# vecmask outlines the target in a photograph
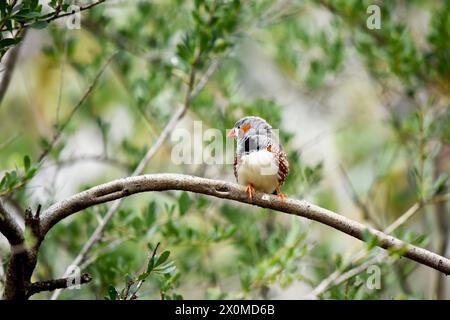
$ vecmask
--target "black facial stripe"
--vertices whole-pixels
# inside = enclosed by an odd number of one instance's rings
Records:
[[[248,136],[244,141],[244,151],[245,153],[249,153],[250,151],[250,140]]]

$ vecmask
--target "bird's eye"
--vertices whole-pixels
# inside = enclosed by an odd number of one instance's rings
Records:
[[[240,129],[240,126],[237,126],[238,129]]]

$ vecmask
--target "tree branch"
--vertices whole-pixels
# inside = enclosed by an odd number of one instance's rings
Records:
[[[1,199],[0,200],[0,231],[7,239],[11,246],[17,246],[23,244],[24,238],[23,232],[14,219],[5,208]]]
[[[133,194],[152,191],[181,190],[232,200],[244,203],[250,203],[243,186],[228,182],[208,179],[193,176],[176,174],[151,174],[120,179],[97,186],[72,196],[51,206],[42,214],[40,229],[44,235],[57,223],[67,217],[86,208],[99,204],[129,196]],[[320,207],[303,200],[287,199],[283,201],[275,196],[257,192],[253,199],[253,205],[303,217],[322,223],[363,241],[367,233],[376,238],[378,246],[385,249],[395,249],[402,250],[403,255],[417,262],[435,269],[446,274],[450,274],[450,260],[425,249],[405,243],[401,240],[326,209]]]
[[[13,218],[5,209],[0,199],[0,231],[9,241],[11,249],[11,256],[8,265],[6,275],[5,288],[3,296],[8,300],[23,300],[27,298],[26,289],[30,282],[31,277],[37,261],[37,255],[40,244],[46,234],[40,231],[40,204],[35,214],[32,213],[31,209],[27,209],[25,213],[25,223],[26,229],[30,229],[31,233],[34,238],[31,246],[25,245],[25,240],[24,233],[17,224]]]
[[[44,291],[52,291],[58,289],[64,288],[68,288],[74,285],[74,280],[78,280],[73,277],[68,277],[66,278],[56,279],[45,281],[36,282],[31,284],[28,289],[27,294],[28,297],[34,294]],[[86,273],[81,276],[79,280],[79,284],[84,284],[89,282],[92,280],[92,276]]]
[[[0,107],[1,107],[3,100],[4,96],[5,96],[9,86],[13,73],[15,69],[16,63],[19,56],[20,51],[22,44],[23,43],[20,43],[13,48],[12,48],[7,59],[4,72],[1,83],[0,84]],[[25,36],[26,30],[23,35],[24,38]]]

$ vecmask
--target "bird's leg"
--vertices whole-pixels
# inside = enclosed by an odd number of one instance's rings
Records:
[[[287,197],[287,195],[281,192],[280,187],[279,185],[276,189],[277,195],[280,199],[281,198],[282,201],[285,201]]]
[[[249,197],[249,199],[251,202],[253,198],[253,194],[255,193],[255,190],[252,184],[249,184],[247,185],[245,190]]]

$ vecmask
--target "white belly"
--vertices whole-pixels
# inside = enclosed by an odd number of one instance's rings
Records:
[[[255,189],[261,191],[268,193],[272,193],[278,185],[278,165],[276,160],[274,154],[266,150],[262,150],[254,152],[247,155],[242,156],[240,164],[237,173],[239,183],[245,185],[252,184]]]

